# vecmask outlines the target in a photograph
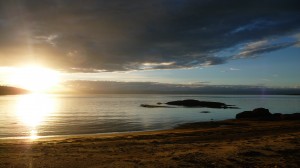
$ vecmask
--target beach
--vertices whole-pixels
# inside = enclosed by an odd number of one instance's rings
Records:
[[[300,0],[256,0],[248,1],[226,0],[115,0],[111,1],[99,0],[90,1],[76,0],[1,0],[0,8],[0,168],[173,168],[300,168],[300,4]]]
[[[158,131],[123,133],[96,135],[64,136],[60,137],[44,138],[34,140],[24,139],[4,139],[0,140],[0,167],[10,167],[19,168],[28,167],[32,168],[47,167],[90,167],[94,168],[99,167],[300,167],[300,121],[260,121],[238,120],[224,120],[226,121],[206,122],[193,123],[181,125],[174,129]]]

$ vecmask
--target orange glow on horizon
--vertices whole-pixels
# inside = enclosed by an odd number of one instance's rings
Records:
[[[31,65],[22,67],[16,68],[15,67],[9,79],[9,83],[14,86],[29,90],[29,91],[34,92],[45,92],[50,91],[56,86],[60,83],[60,74],[58,71],[37,65]]]

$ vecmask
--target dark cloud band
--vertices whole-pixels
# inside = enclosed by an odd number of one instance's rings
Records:
[[[259,54],[276,50],[297,44],[297,40],[279,45],[270,45],[266,48],[259,48],[232,56],[215,54],[238,45],[287,36],[298,33],[300,29],[300,2],[296,0],[274,0],[242,2],[238,0],[223,1],[219,0],[179,0],[160,0],[146,1],[134,0],[94,1],[81,1],[77,0],[67,1],[52,0],[46,1],[1,1],[0,22],[0,51],[1,65],[11,65],[25,62],[36,61],[67,70],[87,72],[112,71],[121,71],[145,69],[161,69],[188,68],[197,66],[222,64],[233,58],[244,58]]]
[[[268,94],[290,94],[299,93],[300,89],[299,87],[293,88],[268,87],[261,85],[213,85],[208,82],[202,82],[191,84],[170,84],[166,83],[146,82],[124,82],[102,81],[85,81],[82,80],[78,81],[68,81],[63,84],[71,91],[86,93],[148,93],[176,93],[199,94],[257,94],[261,95]]]

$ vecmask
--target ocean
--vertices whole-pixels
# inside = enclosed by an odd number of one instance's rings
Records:
[[[214,121],[234,118],[237,113],[248,110],[260,107],[268,108],[271,113],[293,113],[300,112],[300,96],[270,95],[183,95],[151,94],[100,94],[78,95],[33,94],[25,95],[0,96],[0,138],[29,138],[34,139],[43,137],[68,135],[112,133],[169,129],[184,123],[204,121]],[[211,101],[222,102],[231,105],[236,105],[240,109],[223,109],[201,108],[186,108],[182,107],[170,108],[147,108],[139,106],[142,104],[155,104],[159,102],[164,103],[172,100],[195,99],[205,101]]]

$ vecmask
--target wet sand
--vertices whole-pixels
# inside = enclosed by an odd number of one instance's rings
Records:
[[[48,167],[90,167],[94,168],[99,167],[290,167],[300,167],[300,121],[257,121],[235,120],[227,120],[227,121],[186,124],[174,129],[170,130],[122,134],[100,135],[92,135],[68,137],[41,139],[33,141],[29,140],[0,140],[0,168],[6,168],[12,167],[17,168],[22,168],[27,167],[31,168]]]

